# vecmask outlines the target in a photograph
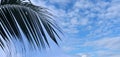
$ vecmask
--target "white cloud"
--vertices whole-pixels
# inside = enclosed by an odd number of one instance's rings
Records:
[[[120,54],[115,54],[117,55],[112,55],[109,57],[120,57]]]
[[[79,30],[76,28],[66,28],[68,29],[64,29],[62,30],[66,33],[74,33],[72,34],[76,33],[79,33]]]
[[[90,57],[89,54],[78,53],[77,56],[80,57]]]
[[[87,0],[88,1],[81,0],[79,0],[75,3],[74,8],[79,8],[79,9],[83,8],[87,8],[93,6],[93,4]]]
[[[120,55],[120,53],[118,52],[114,52],[101,50],[100,51],[96,51],[95,53],[97,56],[98,57],[119,57]]]
[[[52,13],[57,16],[59,17],[55,18],[58,20],[60,25],[63,29],[65,32],[73,33],[71,32],[72,30],[74,35],[74,33],[79,33],[81,29],[76,29],[81,26],[87,26],[84,28],[87,28],[91,26],[90,30],[92,30],[92,28],[95,30],[91,31],[89,35],[87,36],[91,37],[98,36],[98,37],[108,35],[111,33],[113,33],[112,29],[110,29],[112,25],[113,27],[114,25],[112,24],[116,23],[115,24],[120,22],[119,17],[120,9],[119,11],[120,6],[118,1],[117,0],[113,0],[110,2],[103,1],[99,0],[94,3],[92,1],[86,0],[87,1],[83,0],[76,0],[73,6],[74,7],[72,7],[67,11],[68,10],[64,10],[61,8],[58,9],[52,4],[49,3],[56,3],[61,5],[66,4],[72,1],[64,0],[50,0],[48,1],[40,0],[40,2],[37,1],[36,3],[35,0],[31,0],[35,2],[34,4],[36,4],[44,6],[52,10]],[[111,20],[114,21],[114,23],[110,22],[110,21]],[[92,27],[94,26],[98,26],[98,28]],[[96,21],[92,20],[94,19],[98,20]],[[106,24],[110,24],[111,25],[106,25]],[[109,18],[113,18],[115,19],[111,19]],[[115,29],[113,29],[116,30],[117,32],[118,28],[117,30]],[[108,19],[109,19],[110,19],[109,21]],[[108,30],[109,28],[110,30]],[[91,25],[92,24],[94,25]],[[105,29],[107,30],[104,30]]]
[[[52,3],[59,3],[66,4],[70,2],[69,0],[48,0]]]
[[[112,38],[106,37],[108,38],[103,38],[96,40],[92,41],[88,41],[84,43],[82,47],[93,47],[95,51],[91,52],[88,52],[88,55],[89,53],[92,57],[95,53],[97,57],[119,57],[120,55],[119,56],[120,52],[119,53],[120,49],[119,51],[120,47],[120,37],[110,37]]]
[[[69,51],[74,50],[74,48],[66,46],[64,46],[61,48],[65,51]]]
[[[114,5],[110,5],[112,6],[108,8],[106,14],[105,12],[105,17],[108,19],[115,18],[119,18],[120,17],[120,13],[119,15],[120,11],[119,8],[120,10],[120,5],[116,4]]]
[[[80,25],[87,25],[88,23],[88,19],[82,19],[80,23]]]
[[[91,38],[95,37],[100,38],[102,36],[106,36],[106,35],[110,36],[112,34],[113,36],[114,32],[119,31],[119,26],[116,27],[116,25],[119,25],[120,21],[119,19],[120,15],[119,17],[120,9],[119,11],[120,6],[118,1],[116,0],[118,2],[115,2],[115,0],[112,0],[112,2],[108,2],[99,0],[94,3],[92,1],[86,0],[87,1],[83,0],[77,0],[73,6],[72,8],[67,11],[59,8],[58,10],[54,5],[47,5],[47,7],[51,9],[57,14],[54,14],[60,17],[58,17],[60,21],[59,22],[61,23],[59,23],[65,32],[65,33],[76,34],[74,33],[79,33],[81,29],[78,29],[78,27],[83,26],[88,26],[82,29],[84,29],[88,28],[88,30],[92,30],[88,35],[89,38]],[[119,50],[120,46],[118,43],[120,43],[119,37],[115,37],[111,38],[104,38],[103,40],[103,38],[99,40],[89,42],[89,41],[84,44],[83,46],[91,46],[95,48],[96,49],[102,50],[101,49],[103,48],[111,50],[115,50]],[[69,41],[65,41],[68,42],[72,41],[71,42],[73,43],[69,44],[64,44],[66,45],[62,48],[67,51],[71,51],[78,48],[78,47],[82,47],[81,46],[79,42],[81,41],[71,40]],[[118,54],[114,54],[114,53],[114,51],[110,51],[112,52],[113,52],[113,53],[107,54],[101,56],[100,55],[105,53],[109,53],[109,51],[101,51],[101,53],[97,51],[96,52],[94,51],[93,53],[99,54],[99,57],[107,57],[107,56],[108,55],[112,54],[114,55],[110,55],[114,57],[120,56]],[[70,2],[67,0],[50,0],[52,4],[53,3],[66,3],[66,4]],[[89,54],[93,55],[92,53]],[[116,34],[118,34],[117,32]],[[74,41],[76,42],[73,42]],[[72,47],[73,46],[75,47]],[[108,56],[109,57],[111,56]]]
[[[71,24],[75,25],[79,24],[78,19],[74,17],[75,18],[71,19],[70,23],[71,21]]]
[[[120,21],[119,19],[120,15],[120,6],[118,0],[112,0],[112,3],[99,0],[95,3],[93,3],[87,0],[77,0],[72,8],[68,10],[68,12],[66,12],[66,10],[61,9],[57,9],[54,5],[46,3],[49,1],[43,0],[38,1],[32,0],[36,5],[44,6],[52,10],[54,12],[52,13],[58,16],[56,19],[60,22],[59,23],[65,32],[65,33],[76,34],[74,33],[78,33],[80,32],[80,28],[79,30],[78,27],[83,26],[88,26],[82,29],[84,29],[88,28],[88,30],[92,30],[90,29],[94,28],[94,30],[90,32],[89,36],[92,37],[104,35],[108,35],[113,32],[118,31],[120,30],[119,27],[114,27],[115,24],[116,26],[117,22],[119,26]],[[112,38],[106,38],[94,41],[89,42],[89,41],[84,44],[83,46],[92,46],[96,48],[107,48],[111,50],[119,50],[120,46],[120,44],[117,43],[120,43],[119,37],[114,37]],[[63,46],[63,50],[66,51],[72,51],[76,49],[82,45],[80,45],[82,41],[83,40],[74,39],[68,38],[70,39],[66,39],[64,44],[66,46]],[[62,5],[65,5],[71,1],[65,0],[49,0],[51,4],[52,3],[58,3]],[[66,54],[62,54],[62,53],[55,55],[53,54],[60,51],[58,51],[55,50],[52,54],[53,55],[49,55],[49,56],[58,57],[70,57],[70,55]],[[100,54],[108,53],[110,52],[106,51],[108,52],[104,51],[96,51],[96,53],[102,55]],[[108,55],[112,54],[114,54],[110,56],[116,57],[120,57],[120,55],[119,54],[115,54],[112,53],[108,54]],[[83,57],[87,56],[87,54],[82,54]],[[106,54],[104,55],[98,57],[108,56],[106,55]],[[109,20],[111,20],[114,22],[109,22]],[[97,21],[93,21],[93,19],[95,20],[99,20]],[[93,26],[97,26],[97,28],[96,28]],[[110,18],[114,18],[115,19],[110,19]],[[70,43],[65,43],[68,42]],[[46,57],[48,57],[47,55]],[[90,25],[91,24],[93,25]]]
[[[112,50],[119,50],[120,46],[120,37],[114,37],[112,38],[103,38],[98,40],[87,42],[83,45],[85,46],[89,46],[98,47],[98,50],[100,48],[104,48]]]
[[[43,6],[41,7],[46,7],[46,1],[40,0],[31,0],[31,1],[34,5]]]
[[[87,57],[87,55],[83,55],[80,57]]]
[[[94,48],[88,51],[88,52],[83,52],[85,51],[82,52],[79,52],[75,55],[78,55],[75,57],[83,57],[81,56],[85,57],[83,56],[90,57],[96,56],[99,57],[119,57],[120,55],[119,56],[120,52],[119,53],[120,49],[119,51],[120,47],[120,37],[119,36],[117,37],[108,37],[102,38],[92,41],[88,40],[90,41],[86,41],[76,38],[67,38],[62,40],[64,40],[63,43],[65,45],[61,46],[63,47],[62,50],[66,52],[72,52],[76,50],[81,50],[82,51],[82,48],[83,49],[87,49],[87,46],[89,48],[90,47]],[[91,52],[89,52],[89,51],[93,51]]]

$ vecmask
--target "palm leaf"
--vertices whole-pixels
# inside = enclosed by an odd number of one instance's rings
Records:
[[[13,38],[20,41],[21,43],[25,44],[24,40],[25,36],[27,40],[31,47],[36,49],[37,48],[45,48],[47,44],[50,47],[49,45],[48,38],[51,38],[58,46],[58,43],[56,39],[57,37],[60,38],[57,32],[55,31],[60,31],[61,33],[61,31],[52,18],[52,14],[47,11],[47,9],[39,6],[36,6],[30,3],[26,2],[22,2],[18,3],[18,0],[17,1],[17,3],[15,0],[11,2],[10,0],[6,0],[10,2],[5,2],[5,0],[1,0],[0,9],[0,47],[3,49],[7,47],[6,43],[12,43],[13,39]]]

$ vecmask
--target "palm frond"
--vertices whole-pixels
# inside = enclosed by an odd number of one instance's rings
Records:
[[[3,42],[9,42],[14,41],[11,39],[15,38],[14,39],[18,40],[24,44],[25,42],[24,43],[24,38],[26,38],[31,47],[36,49],[37,48],[45,48],[47,44],[49,47],[49,43],[48,38],[51,38],[58,46],[58,43],[56,39],[57,37],[60,38],[57,32],[55,31],[61,31],[52,18],[51,14],[44,8],[37,6],[35,6],[29,3],[14,4],[10,5],[11,4],[5,4],[5,5],[1,3],[0,8],[0,47],[4,49],[6,44],[6,43]],[[4,0],[1,1],[4,2]],[[13,3],[12,1],[11,3]]]

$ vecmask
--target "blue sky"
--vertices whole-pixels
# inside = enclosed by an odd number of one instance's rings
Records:
[[[51,41],[51,46],[52,46],[49,50],[49,48],[45,51],[41,51],[43,52],[39,53],[35,51],[27,52],[27,56],[30,57],[120,57],[120,21],[120,0],[32,0],[32,1],[34,4],[42,6],[50,9],[55,16],[57,16],[55,19],[61,28],[62,28],[65,35],[66,36],[62,36],[62,41],[58,42],[60,43],[60,47],[58,47],[53,43]],[[18,57],[22,57],[20,53],[17,54]]]

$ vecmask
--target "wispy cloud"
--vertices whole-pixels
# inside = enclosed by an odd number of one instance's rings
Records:
[[[85,39],[87,40],[82,40],[79,38],[67,38],[66,40],[64,39],[65,42],[62,43],[65,44],[61,47],[63,47],[62,50],[68,53],[71,53],[75,55],[73,56],[80,56],[93,57],[97,57],[95,56],[100,57],[113,57],[118,56],[119,57],[120,55],[119,56],[120,52],[119,53],[120,49],[119,51],[120,45],[120,37],[119,36],[117,37],[108,37],[100,38],[96,40],[89,40]]]
[[[101,48],[113,50],[119,50],[120,46],[120,37],[113,37],[111,38],[107,37],[109,38],[104,38],[97,40],[93,41],[89,41],[84,44],[84,46],[92,46],[98,49]]]
[[[120,24],[120,15],[119,17],[120,9],[119,11],[120,5],[120,1],[116,0],[107,1],[103,0],[94,1],[88,0],[76,0],[71,6],[70,5],[68,10],[66,6],[66,10],[61,7],[59,8],[57,8],[55,4],[59,4],[60,5],[56,5],[59,7],[62,3],[70,3],[70,1],[68,2],[68,0],[63,0],[59,1],[49,0],[51,1],[47,7],[53,10],[58,17],[59,25],[63,28],[64,32],[70,34],[66,36],[68,36],[64,42],[64,46],[62,46],[62,50],[64,50],[66,52],[71,53],[69,52],[83,54],[83,56],[94,57],[94,56],[104,57],[116,57],[120,55],[116,53],[120,53],[116,51],[119,50],[120,46],[119,44],[120,42],[119,37],[115,37],[120,35],[119,33],[120,27],[119,22]],[[84,35],[82,34],[86,34],[83,38],[82,36],[82,41],[79,37],[80,35]],[[75,35],[79,36],[76,38],[74,38]],[[77,50],[77,52],[74,52],[74,50]],[[79,49],[80,53],[78,51]],[[88,53],[89,55],[89,56],[87,55]],[[73,37],[70,36],[72,35]],[[104,38],[107,37],[109,38]],[[53,4],[54,2],[54,6]],[[64,4],[61,6],[63,6]],[[84,42],[84,46],[83,44]],[[46,6],[46,3],[45,4]],[[90,39],[92,40],[89,40]],[[90,52],[91,51],[93,52]]]
[[[52,3],[56,3],[60,4],[61,2],[62,5],[65,4],[72,2],[68,0],[49,0],[51,4]]]
[[[118,0],[111,0],[107,1],[103,0],[83,0],[63,0],[39,0],[41,1],[36,0],[32,0],[34,4],[43,6],[48,8],[51,9],[53,14],[57,16],[56,19],[55,19],[62,28],[67,37],[63,37],[63,41],[62,42],[60,51],[59,52],[59,48],[55,48],[55,50],[53,46],[54,51],[53,49],[51,53],[49,50],[46,57],[50,56],[53,57],[120,57],[120,51],[119,53],[120,45],[120,27],[119,22],[120,24],[120,1]],[[65,53],[63,52],[72,53],[76,55],[74,56],[72,56]],[[46,54],[40,55],[44,57],[45,57]],[[39,54],[36,55],[39,56]],[[32,54],[31,57],[33,57]],[[79,37],[82,36],[84,37]],[[57,55],[56,53],[57,51]],[[83,36],[84,35],[86,36]]]
[[[98,40],[90,41],[85,42],[82,47],[85,47],[86,50],[88,47],[92,47],[94,49],[91,49],[91,52],[85,52],[85,53],[90,55],[90,57],[92,57],[96,55],[98,57],[113,57],[118,56],[119,57],[120,55],[119,56],[120,52],[119,53],[120,49],[119,51],[120,45],[120,37],[115,37],[109,38],[110,37],[106,38],[102,38]],[[89,49],[89,51],[90,51],[90,50]],[[80,54],[81,54],[81,53],[80,52]]]

